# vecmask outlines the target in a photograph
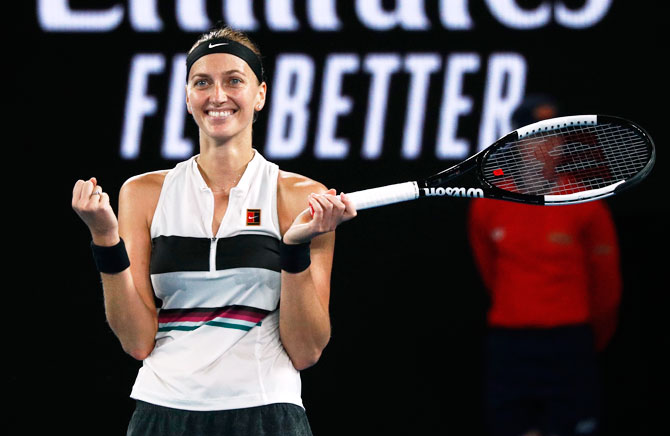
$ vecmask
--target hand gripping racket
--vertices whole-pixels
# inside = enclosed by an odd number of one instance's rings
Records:
[[[462,162],[426,179],[390,185],[354,192],[347,195],[359,210],[427,197],[438,196],[488,198],[540,205],[567,205],[600,199],[616,194],[638,183],[648,175],[655,161],[655,151],[652,139],[641,127],[630,121],[617,117],[597,115],[582,115],[547,119],[518,129],[504,136],[490,146]]]

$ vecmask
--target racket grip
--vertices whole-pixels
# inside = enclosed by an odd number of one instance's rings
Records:
[[[359,210],[387,205],[400,202],[417,199],[419,196],[419,190],[416,182],[405,182],[397,184],[363,190],[347,194],[349,198],[354,204],[357,210]]]

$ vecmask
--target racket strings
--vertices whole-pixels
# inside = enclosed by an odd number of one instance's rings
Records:
[[[483,166],[484,176],[491,183],[499,188],[514,192],[532,195],[567,194],[601,188],[630,178],[642,170],[650,159],[650,150],[646,140],[635,130],[618,125],[607,124],[591,126],[572,126],[553,131],[537,133],[519,140],[510,142],[489,154]]]

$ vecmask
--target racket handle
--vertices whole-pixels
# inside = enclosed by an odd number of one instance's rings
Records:
[[[417,199],[419,196],[419,190],[416,182],[405,182],[397,184],[363,190],[347,194],[349,198],[354,204],[357,210],[359,210],[387,205],[400,202]]]

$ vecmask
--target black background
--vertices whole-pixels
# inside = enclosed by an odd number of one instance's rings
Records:
[[[25,428],[68,429],[68,434],[124,434],[134,404],[128,395],[140,363],[124,354],[105,321],[99,280],[90,255],[88,231],[69,206],[74,181],[96,176],[115,204],[119,187],[129,176],[175,165],[159,156],[162,114],[146,121],[141,154],[134,162],[119,159],[119,146],[130,60],[134,53],[163,52],[168,58],[189,48],[198,34],[181,32],[174,21],[173,2],[161,2],[164,32],[151,34],[133,32],[127,19],[117,31],[99,34],[50,33],[40,29],[34,9],[26,11],[27,25],[14,24],[16,57],[5,65],[13,72],[11,88],[16,109],[6,130],[22,132],[8,144],[8,201],[5,209],[13,243],[7,275],[22,277],[8,286],[12,316],[6,357],[15,367],[8,380],[17,413],[10,414]],[[476,271],[465,235],[467,199],[433,199],[367,210],[338,230],[331,296],[332,340],[318,365],[303,372],[303,396],[315,435],[356,434],[484,434],[481,410],[481,346],[487,300]],[[509,30],[496,21],[481,2],[469,2],[476,29],[462,32],[449,31],[437,24],[427,32],[375,32],[364,28],[344,1],[337,7],[344,31],[319,33],[313,31],[273,33],[264,25],[250,36],[259,43],[270,68],[276,53],[298,51],[309,53],[318,66],[328,52],[366,53],[392,51],[478,52],[484,61],[490,53],[501,51],[521,52],[528,61],[527,93],[544,92],[559,96],[567,113],[605,113],[629,118],[642,124],[655,140],[659,162],[641,187],[609,201],[620,237],[624,289],[619,328],[611,344],[600,357],[605,399],[604,435],[652,435],[664,427],[666,401],[657,399],[667,381],[667,360],[660,355],[667,346],[666,293],[661,257],[666,248],[665,148],[666,76],[663,68],[665,19],[657,3],[615,1],[607,16],[594,28],[578,30],[551,25],[532,31]],[[351,140],[352,150],[347,160],[316,161],[309,146],[300,158],[276,162],[285,170],[299,172],[344,192],[408,180],[433,173],[455,162],[439,161],[431,155],[430,135],[424,137],[424,151],[418,160],[402,161],[395,126],[402,125],[405,112],[389,113],[384,153],[379,160],[365,161],[358,154],[369,79],[363,72],[346,83],[344,93],[357,96],[353,113],[341,122],[338,134]],[[481,98],[475,98],[474,114],[461,123],[459,136],[475,138]],[[267,118],[262,114],[254,129],[256,147],[262,152]],[[466,84],[466,92],[481,96],[484,68]],[[152,80],[152,92],[158,96],[167,89],[167,74]],[[427,108],[427,132],[438,111]],[[389,101],[404,109],[401,92]],[[187,134],[196,139],[195,124],[189,121]],[[406,89],[402,78],[394,80],[393,89]],[[436,17],[436,6],[427,6],[427,16]],[[304,6],[296,5],[296,16],[304,15]],[[86,2],[72,2],[72,7],[87,7]],[[115,2],[98,2],[105,8]]]

